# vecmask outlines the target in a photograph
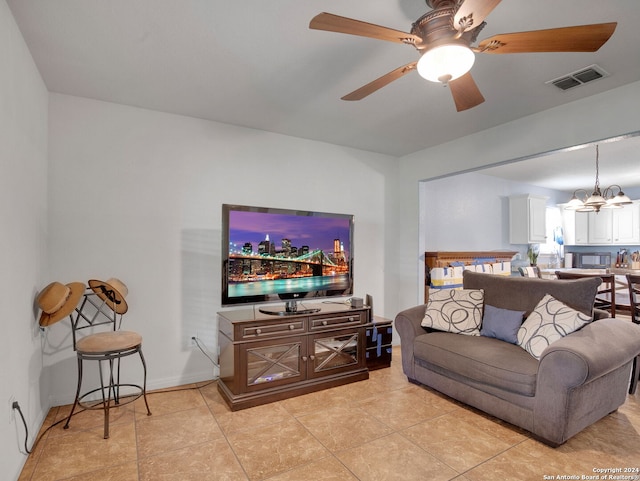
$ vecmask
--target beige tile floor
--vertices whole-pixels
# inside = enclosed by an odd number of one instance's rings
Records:
[[[387,480],[541,480],[561,476],[592,476],[594,468],[640,468],[640,392],[629,396],[621,408],[579,434],[560,447],[552,449],[530,438],[526,432],[464,406],[431,390],[408,383],[401,370],[399,349],[395,348],[392,367],[371,372],[369,380],[232,413],[218,394],[215,383],[206,383],[148,395],[153,416],[147,416],[141,400],[113,411],[110,440],[103,440],[101,412],[87,411],[73,417],[69,430],[62,430],[62,422],[45,433],[26,462],[19,481],[147,481],[268,480],[272,481]],[[71,407],[63,406],[50,410],[43,429],[65,417]]]

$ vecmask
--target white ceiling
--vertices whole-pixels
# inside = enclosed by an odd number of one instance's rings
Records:
[[[424,80],[412,72],[359,102],[343,102],[340,97],[396,68],[417,59],[417,52],[410,46],[307,28],[312,16],[324,11],[408,32],[413,22],[430,8],[420,0],[126,0],[7,0],[49,91],[119,103],[217,121],[397,156],[401,156],[568,102],[640,80],[640,56],[638,52],[640,4],[637,0],[503,0],[489,16],[478,41],[495,34],[603,22],[619,22],[613,37],[596,53],[478,55],[472,73],[487,102],[467,111],[456,113],[448,88]],[[601,66],[610,76],[564,92],[544,82],[593,64]],[[593,152],[588,157],[593,165]]]
[[[623,189],[640,186],[640,163],[638,159],[640,148],[640,135],[627,135],[595,143],[582,145],[572,148],[548,153],[520,162],[509,163],[481,170],[484,174],[558,190],[571,191],[584,188],[590,195],[594,188],[596,173],[596,145],[598,145],[599,182],[602,189],[613,184],[620,185]]]

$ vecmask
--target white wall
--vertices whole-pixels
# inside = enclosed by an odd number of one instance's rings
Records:
[[[595,96],[558,107],[407,156],[401,159],[398,185],[394,186],[400,208],[399,232],[403,232],[396,250],[400,256],[397,273],[396,287],[395,295],[398,300],[397,308],[402,309],[422,301],[424,274],[424,231],[432,225],[426,222],[427,214],[432,208],[426,200],[420,199],[419,187],[422,180],[440,177],[447,174],[495,164],[509,160],[527,157],[540,153],[611,137],[640,130],[640,81]],[[474,232],[474,236],[481,238],[487,232]],[[449,218],[442,216],[441,220],[445,226]]]
[[[379,314],[394,315],[393,307],[385,312],[385,235],[387,183],[394,175],[397,158],[217,123],[51,93],[49,121],[51,250],[51,271],[56,279],[66,282],[117,277],[127,283],[129,310],[124,319],[125,327],[142,333],[149,374],[150,389],[213,378],[214,368],[199,351],[190,346],[190,337],[196,333],[213,352],[217,345],[216,313],[220,308],[221,203],[234,203],[355,214],[355,296],[372,293]],[[52,379],[51,401],[54,405],[71,402],[75,385],[75,359],[70,346],[68,319],[48,329],[45,347],[46,375]]]
[[[41,338],[36,319],[35,297],[46,276],[47,194],[47,91],[5,1],[0,1],[0,110],[0,219],[2,232],[0,236],[0,317],[3,332],[0,343],[0,465],[5,479],[16,479],[27,456],[23,453],[25,431],[17,411],[11,411],[11,400],[17,400],[27,420],[30,434],[28,444],[30,448],[49,407],[46,398],[51,380],[41,374],[43,359],[40,347]]]
[[[496,250],[500,249],[526,252],[526,246],[509,244],[509,196],[521,194],[534,194],[548,197],[547,205],[552,206],[566,200],[566,193],[518,182],[511,181],[474,172],[470,172],[449,177],[421,182],[419,186],[420,194],[420,206],[429,206],[424,209],[424,223],[419,232],[420,238],[419,245],[424,246],[424,251],[441,251]]]

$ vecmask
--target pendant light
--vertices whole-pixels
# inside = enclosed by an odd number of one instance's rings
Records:
[[[624,205],[632,203],[631,199],[624,193],[619,185],[615,184],[608,186],[602,191],[600,190],[599,177],[599,148],[596,144],[596,175],[594,189],[589,197],[587,197],[587,191],[583,189],[578,189],[573,192],[572,197],[564,209],[575,210],[581,212],[591,212],[589,211],[599,212],[601,208],[620,208]],[[583,199],[580,199],[579,193],[583,195]]]

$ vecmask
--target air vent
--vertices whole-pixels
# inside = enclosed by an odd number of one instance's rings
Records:
[[[610,75],[599,66],[594,64],[582,69],[555,79],[544,83],[554,85],[562,90],[567,90],[601,78],[607,77]]]

